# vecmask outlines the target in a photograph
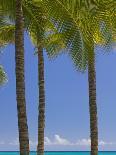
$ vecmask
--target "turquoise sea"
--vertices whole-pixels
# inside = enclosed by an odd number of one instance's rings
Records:
[[[83,152],[73,152],[75,151],[71,152],[72,151],[68,152],[64,152],[66,151],[61,152],[55,151],[56,152],[51,151],[53,152],[45,152],[45,155],[90,155],[90,152],[85,152],[87,151]],[[108,151],[104,151],[106,152],[99,152],[99,155],[116,155],[116,151],[110,151],[112,152]],[[0,155],[19,155],[19,152],[13,152],[9,151],[11,152],[0,152]],[[30,155],[36,155],[36,152],[31,152]]]

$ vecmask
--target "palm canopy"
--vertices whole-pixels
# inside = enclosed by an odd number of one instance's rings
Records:
[[[30,35],[31,39],[35,46],[38,44],[43,44],[43,47],[46,47],[49,57],[53,57],[59,54],[60,49],[64,48],[64,44],[76,67],[82,70],[86,69],[88,62],[88,56],[91,57],[88,52],[87,45],[93,46],[98,45],[102,45],[106,46],[115,41],[116,39],[115,32],[116,34],[116,27],[115,4],[114,0],[107,0],[109,1],[101,0],[102,1],[94,0],[82,0],[84,1],[78,0],[55,0],[57,1],[51,0],[23,0],[23,9],[25,20],[25,27],[28,31]],[[13,7],[15,6],[15,0],[1,0],[0,10],[4,18],[5,15],[5,21],[0,20],[2,26],[0,29],[0,46],[5,44],[14,42],[14,31],[15,27],[12,25],[5,22],[6,21],[12,21],[15,17],[14,11]],[[7,34],[3,32],[7,32]]]
[[[57,1],[51,0],[23,0],[23,9],[25,21],[25,28],[29,33],[32,41],[37,48],[38,43],[47,49],[47,53],[50,58],[58,55],[60,50],[65,48],[68,52],[72,59],[76,67],[81,70],[85,70],[88,64],[88,57],[91,57],[91,53],[89,48],[92,46],[92,48],[96,45],[101,45],[109,48],[109,43],[116,42],[116,29],[115,2],[112,0],[108,0],[107,2],[104,0],[99,1],[95,0],[82,0],[84,1],[78,0],[55,0]],[[13,24],[15,16],[13,7],[15,6],[15,0],[1,0],[0,8],[0,12],[4,20],[0,20],[1,27],[0,30],[0,46],[4,45],[8,43],[14,43],[14,32],[15,28]],[[7,32],[7,36],[6,33],[4,33]]]
[[[78,0],[55,0],[57,1],[51,0],[23,0],[23,9],[25,20],[25,27],[28,31],[30,35],[31,39],[35,46],[38,44],[42,44],[46,47],[49,57],[53,57],[59,54],[60,49],[64,48],[64,44],[65,42],[65,47],[72,58],[76,67],[82,70],[85,70],[87,66],[87,61],[88,53],[87,49],[86,44],[94,46],[97,44],[100,45],[108,45],[112,42],[116,40],[115,33],[116,31],[115,8],[114,9],[115,3],[113,0],[104,1],[106,0],[99,1],[95,0],[82,0],[84,1]],[[9,19],[6,21],[12,21],[15,17],[14,11],[13,7],[15,6],[15,0],[1,0],[0,9],[3,17],[5,16],[4,20]],[[0,33],[2,33],[0,40],[0,45],[7,43],[12,43],[14,35],[13,34],[14,28],[11,24],[5,26],[6,22],[5,23],[0,21],[1,25],[4,25],[0,29]],[[3,34],[7,29],[8,36]]]
[[[1,64],[0,67],[0,85],[4,84],[7,80],[6,74]]]
[[[35,6],[32,0],[28,1],[24,0],[23,3],[23,11],[24,15],[25,29],[28,33],[34,46],[37,47],[41,45],[44,49],[45,47],[47,51],[52,50],[56,52],[57,53],[60,49],[64,48],[63,42],[60,36],[62,35],[60,34],[59,34],[57,30],[54,26],[52,22],[47,18],[46,14],[41,6],[42,5],[36,6]],[[15,20],[15,14],[13,10],[12,12],[11,8],[14,10],[13,7],[15,6],[15,2],[14,0],[10,0],[11,2],[12,3],[8,3],[9,5],[8,7],[7,2],[7,0],[0,0],[3,2],[0,4],[1,14],[2,17],[0,21],[1,26],[0,31],[0,45],[1,47],[10,43],[14,43],[15,33],[15,24],[14,26]],[[7,36],[6,34],[7,31]],[[7,7],[6,6],[7,4]]]
[[[106,2],[105,0],[97,1],[99,0],[82,0],[84,1],[78,0],[41,0],[41,4],[42,4],[44,9],[47,13],[52,22],[57,29],[59,33],[61,33],[68,52],[72,59],[75,65],[78,69],[85,70],[88,64],[88,57],[91,58],[91,54],[90,49],[88,50],[92,45],[92,50],[96,44],[99,45],[106,46],[108,47],[110,43],[114,42],[116,38],[115,39],[116,26],[115,22],[116,20],[115,11],[114,7],[115,5],[113,0],[110,0]],[[55,51],[51,51],[48,53],[50,57],[52,57],[58,54]],[[35,4],[36,5],[40,4],[40,0],[34,0]]]

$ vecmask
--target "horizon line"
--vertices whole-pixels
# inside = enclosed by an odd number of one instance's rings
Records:
[[[46,152],[92,152],[90,151],[65,151],[67,150],[60,151],[56,150],[58,151],[52,151],[54,150],[50,151],[43,151]],[[97,151],[100,152],[116,152],[116,150],[110,150],[112,151],[108,150],[104,150],[106,151]],[[0,151],[1,152],[21,152],[19,151]],[[33,150],[31,151],[29,152],[38,152]]]

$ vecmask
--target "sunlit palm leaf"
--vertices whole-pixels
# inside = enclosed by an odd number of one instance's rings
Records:
[[[114,23],[109,21],[109,20],[112,14],[112,18],[115,17],[113,13],[111,13],[113,9],[109,9],[111,10],[106,14],[106,10],[109,10],[106,6],[105,1],[85,0],[81,1],[81,0],[42,0],[43,6],[45,7],[43,7],[46,11],[54,24],[58,30],[58,31],[62,33],[62,36],[66,46],[69,50],[68,50],[76,66],[80,68],[86,68],[87,62],[87,58],[92,56],[88,54],[88,52],[85,46],[85,43],[91,45],[89,46],[94,46],[95,44],[102,45],[106,46],[112,43],[114,36],[114,27],[115,27]],[[108,8],[114,8],[114,2],[111,0],[112,1],[108,1],[108,3],[110,7]],[[38,4],[38,0],[35,0],[35,3]],[[112,28],[111,29],[110,24],[112,24]]]

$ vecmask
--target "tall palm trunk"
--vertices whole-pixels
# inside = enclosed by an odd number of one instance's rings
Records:
[[[39,104],[38,111],[39,109],[38,120],[38,142],[37,151],[37,155],[44,155],[44,135],[45,119],[45,96],[44,81],[44,61],[43,54],[43,50],[40,46],[40,48],[38,48],[38,72],[39,88]]]
[[[87,60],[89,61],[88,64],[88,74],[89,90],[89,102],[90,118],[90,127],[91,143],[91,155],[98,155],[98,133],[97,118],[97,110],[96,95],[96,78],[95,67],[94,48],[91,55],[93,55],[91,59]]]
[[[24,29],[23,27],[24,23],[23,19],[22,4],[22,0],[16,0],[16,22],[15,27],[16,25],[15,36],[15,55],[16,71],[16,91],[17,103],[18,121],[19,136],[20,148],[20,155],[29,155],[29,146],[28,129],[27,120],[26,111],[25,94],[25,86],[24,69]]]

